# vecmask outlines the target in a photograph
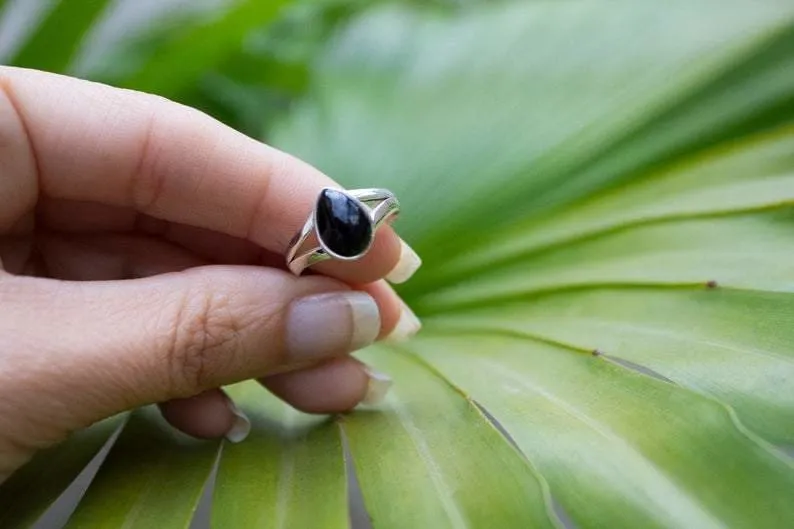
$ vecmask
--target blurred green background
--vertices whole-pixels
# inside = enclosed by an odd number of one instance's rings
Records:
[[[213,0],[0,0],[0,63],[64,73],[128,88],[160,94],[203,110],[254,137],[266,137],[269,127],[308,89],[313,63],[339,29],[357,15],[383,4],[411,4],[444,13],[458,12],[483,1],[470,0]]]
[[[154,92],[209,112],[237,129],[303,157],[348,187],[385,186],[395,191],[404,207],[398,230],[424,258],[424,267],[400,292],[425,321],[418,338],[400,346],[382,344],[364,351],[360,358],[395,377],[394,391],[377,413],[358,413],[329,421],[318,440],[287,437],[281,445],[272,444],[272,409],[283,415],[283,430],[292,431],[294,414],[253,384],[238,388],[234,396],[254,421],[255,436],[240,445],[204,442],[190,455],[152,410],[135,410],[72,518],[71,527],[186,527],[214,468],[219,468],[212,515],[216,528],[264,525],[278,509],[282,527],[296,527],[323,508],[327,527],[347,528],[354,512],[340,483],[354,472],[373,527],[770,528],[794,528],[794,384],[794,278],[790,265],[794,256],[794,4],[789,0],[562,1],[146,0],[0,0],[0,60]],[[43,454],[0,488],[0,521],[24,528],[39,516],[108,438],[101,429]],[[178,498],[151,494],[150,483],[179,482]],[[295,468],[278,466],[285,453],[302,453]],[[316,461],[329,473],[318,479]]]

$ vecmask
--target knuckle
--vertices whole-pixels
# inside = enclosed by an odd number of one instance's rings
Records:
[[[137,161],[130,176],[131,187],[130,191],[132,203],[139,211],[147,212],[155,208],[161,198],[164,188],[166,177],[166,173],[159,162],[159,146],[157,141],[159,128],[157,113],[150,107],[147,112],[141,112],[141,126],[138,138],[138,151],[135,156]]]
[[[215,292],[210,289],[196,289],[185,294],[176,307],[171,326],[172,331],[170,344],[167,350],[172,389],[175,396],[187,396],[218,385],[217,381],[219,376],[227,371],[242,343],[241,334],[243,330],[234,313],[229,295]]]
[[[245,238],[249,240],[254,240],[257,236],[256,230],[273,223],[269,222],[268,216],[271,215],[272,203],[270,199],[271,187],[275,175],[286,178],[292,176],[286,174],[287,162],[278,154],[274,151],[272,155],[264,158],[265,162],[257,181],[257,189],[255,198],[252,202],[252,209],[247,216],[249,220],[245,232]]]
[[[200,138],[202,126],[210,118],[198,110],[176,103],[158,95],[138,93],[132,93],[133,97],[126,96],[125,101],[134,101],[137,106],[137,115],[140,121],[136,125],[136,151],[133,156],[136,161],[129,176],[130,186],[128,192],[132,203],[137,210],[144,213],[157,212],[167,198],[173,196],[173,183],[179,170],[180,161],[169,155],[169,148],[175,137],[187,138],[191,137]]]
[[[0,203],[5,204],[0,213],[0,231],[14,224],[26,212],[35,207],[38,197],[39,178],[37,156],[29,128],[26,123],[23,106],[18,98],[12,85],[12,74],[10,70],[0,66],[0,165],[7,170],[0,180]]]

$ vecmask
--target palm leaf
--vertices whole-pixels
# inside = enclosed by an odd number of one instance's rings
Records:
[[[119,416],[98,423],[78,433],[61,445],[40,454],[2,485],[0,497],[9,499],[0,503],[0,527],[27,527],[32,525],[55,501],[61,493],[83,469],[123,422],[123,417]]]
[[[123,82],[128,87],[144,91],[157,92],[167,96],[172,96],[196,81],[206,70],[215,66],[233,51],[241,47],[246,36],[254,29],[272,21],[290,0],[273,0],[266,2],[255,0],[240,0],[217,20],[195,26],[167,44],[137,72]]]
[[[84,0],[78,1],[58,0],[35,31],[11,60],[11,64],[44,70],[58,72],[66,70],[83,41],[83,37],[99,18],[108,6],[110,0]]]
[[[322,526],[331,529],[348,527],[346,479],[342,442],[338,426],[331,420],[301,415],[265,393],[255,382],[241,384],[231,389],[230,394],[252,420],[252,432],[245,443],[225,446],[216,483],[211,523],[217,527],[310,527],[315,519],[322,520]],[[260,462],[252,466],[254,460]]]
[[[168,527],[188,527],[199,502],[205,484],[212,470],[220,443],[200,442],[173,430],[159,414],[157,410],[150,407],[134,412],[107,457],[70,521],[67,527],[84,528],[121,527],[130,528]]]
[[[422,340],[413,347],[494,414],[524,452],[549,481],[552,492],[578,527],[785,527],[791,507],[786,492],[794,485],[794,465],[742,427],[727,407],[662,381],[657,381],[573,349],[527,340],[525,336],[506,337],[494,332],[470,335],[459,331],[443,338]],[[440,353],[453,348],[457,356]]]
[[[490,412],[549,483],[551,493],[577,527],[786,527],[794,516],[785,493],[794,481],[791,461],[768,441],[789,445],[794,405],[786,380],[790,380],[789,337],[779,322],[794,308],[789,294],[792,275],[784,266],[791,253],[788,205],[794,196],[791,120],[794,79],[782,74],[791,59],[792,21],[773,6],[743,4],[717,14],[712,5],[614,6],[569,3],[514,7],[451,24],[390,11],[349,30],[325,65],[322,97],[301,107],[276,138],[331,174],[345,174],[348,186],[389,185],[413,208],[401,227],[426,260],[426,271],[402,291],[427,318],[423,337],[404,349]]]
[[[189,442],[171,434],[147,411],[137,413],[125,428],[72,520],[74,525],[185,527],[218,456],[212,520],[217,527],[343,527],[348,519],[345,458],[351,459],[373,527],[559,527],[564,521],[578,527],[794,527],[794,463],[785,450],[794,445],[794,406],[791,317],[794,312],[791,271],[794,172],[794,8],[777,2],[681,2],[662,5],[586,2],[522,3],[453,14],[419,9],[381,8],[359,19],[330,44],[315,68],[312,92],[270,135],[276,144],[311,161],[350,187],[388,186],[399,194],[405,211],[399,230],[425,258],[425,269],[400,291],[426,320],[421,336],[397,349],[378,346],[361,354],[362,359],[395,376],[395,391],[381,407],[327,420],[308,418],[286,408],[249,383],[230,389],[255,422],[250,441],[232,446]],[[0,497],[17,497],[43,479],[34,471],[85,444],[78,440],[41,455],[0,489]],[[179,480],[185,487],[169,501],[148,494],[146,483]],[[50,492],[9,518],[26,526],[52,498]],[[67,466],[63,476],[75,475],[80,465]]]
[[[385,409],[378,412],[363,411],[341,421],[342,428],[348,438],[366,506],[374,527],[550,527],[554,526],[552,507],[546,484],[521,454],[506,442],[471,400],[421,365],[394,351],[378,349],[364,356],[365,360],[394,376],[398,387],[389,397]]]

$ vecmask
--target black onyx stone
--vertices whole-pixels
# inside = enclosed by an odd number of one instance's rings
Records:
[[[343,257],[354,257],[359,255],[367,249],[372,238],[373,226],[367,213],[360,204],[342,192],[326,188],[320,195],[317,202],[315,223],[318,236],[325,247],[332,252]]]

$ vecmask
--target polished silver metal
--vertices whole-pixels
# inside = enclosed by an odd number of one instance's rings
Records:
[[[376,233],[380,226],[396,217],[400,209],[399,202],[392,192],[386,189],[371,188],[351,190],[346,190],[334,188],[325,188],[321,193],[328,189],[343,193],[356,202],[367,214],[372,225],[372,235],[368,244],[364,250],[353,256],[342,256],[329,249],[318,235],[316,227],[317,203],[302,227],[290,242],[286,256],[286,262],[290,271],[296,275],[300,275],[305,269],[324,261],[332,259],[347,261],[355,261],[367,254],[374,240]]]

